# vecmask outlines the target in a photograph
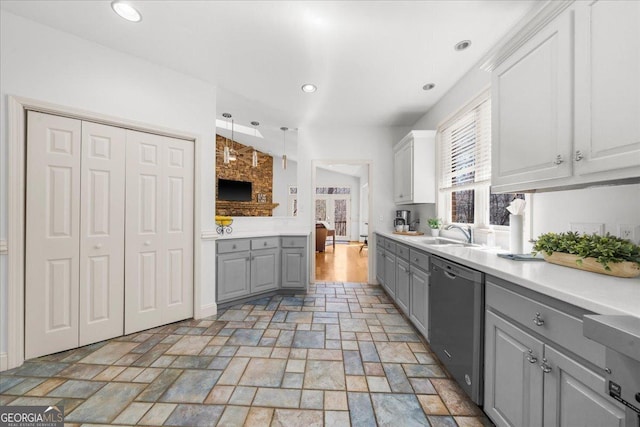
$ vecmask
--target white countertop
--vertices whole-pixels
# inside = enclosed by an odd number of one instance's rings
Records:
[[[497,256],[497,251],[483,250],[467,247],[447,247],[427,246],[419,241],[429,236],[408,236],[396,235],[391,232],[376,232],[380,235],[475,269],[540,293],[566,302],[598,314],[621,315],[631,315],[640,318],[640,278],[620,278],[593,273],[556,265],[545,262],[529,261],[511,261]]]
[[[219,235],[218,239],[225,239],[248,238],[264,237],[279,236],[302,236],[306,237],[310,235],[310,231],[302,229],[289,229],[277,231],[275,230],[263,231],[234,231],[230,234]]]

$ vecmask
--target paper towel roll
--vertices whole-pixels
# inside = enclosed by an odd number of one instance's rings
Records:
[[[509,216],[510,222],[510,252],[514,254],[521,254],[523,251],[523,215],[513,215],[513,214]]]

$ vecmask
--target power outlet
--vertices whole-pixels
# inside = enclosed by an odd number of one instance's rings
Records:
[[[623,239],[629,240],[635,243],[640,237],[640,226],[636,226],[631,224],[618,224],[618,236]]]
[[[584,235],[584,234],[589,235],[593,234],[604,235],[604,223],[579,223],[569,223],[570,231],[577,232]]]

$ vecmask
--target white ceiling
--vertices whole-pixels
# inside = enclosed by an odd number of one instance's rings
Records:
[[[294,129],[309,126],[410,126],[422,115],[535,5],[537,0],[505,1],[498,0],[452,1],[174,1],[129,0],[143,15],[142,23],[135,24],[124,21],[111,10],[109,1],[1,0],[2,9],[101,44],[148,60],[217,85],[217,112],[232,112],[237,123],[248,125],[253,119],[261,122],[260,130],[267,140],[281,141],[280,125]],[[462,53],[454,51],[453,46],[464,38],[472,41],[471,47]],[[299,87],[308,82],[316,84],[319,90],[314,94],[304,94]],[[422,85],[434,82],[437,88],[428,92],[422,91]],[[286,140],[295,141],[295,131]]]

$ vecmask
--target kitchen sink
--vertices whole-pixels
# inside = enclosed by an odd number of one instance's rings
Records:
[[[458,247],[471,246],[468,243],[446,238],[435,238],[424,238],[419,240],[420,243],[430,246],[449,247]]]

